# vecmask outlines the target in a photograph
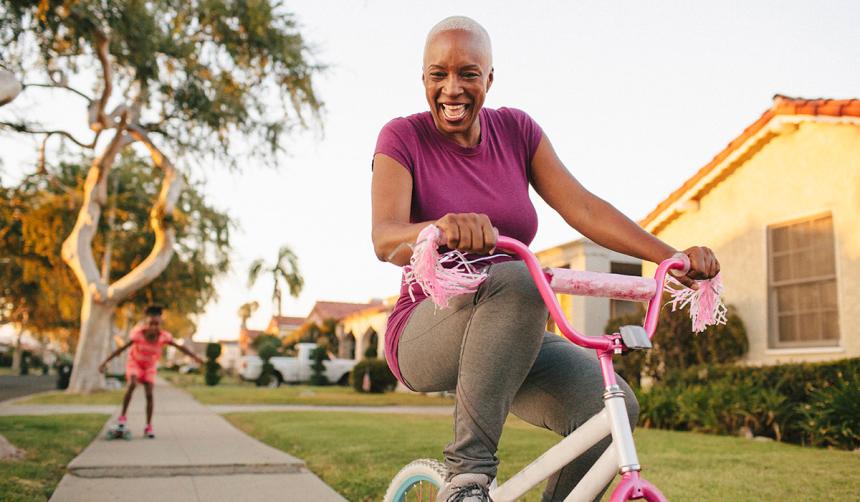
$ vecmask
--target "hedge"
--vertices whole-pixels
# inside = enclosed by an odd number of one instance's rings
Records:
[[[815,446],[830,446],[845,449],[860,448],[860,357],[824,363],[785,364],[760,367],[726,365],[702,366],[669,372],[648,391],[637,391],[640,404],[640,420],[645,427],[729,434],[738,434],[745,426],[753,435],[770,437],[776,440]]]

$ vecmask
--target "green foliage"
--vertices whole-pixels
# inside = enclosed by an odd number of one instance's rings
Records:
[[[68,360],[62,360],[57,363],[56,367],[57,371],[57,389],[64,390],[68,388],[71,374],[72,370],[72,362]]]
[[[206,347],[206,352],[207,360],[205,364],[205,374],[204,379],[207,386],[215,386],[221,381],[221,367],[217,360],[217,359],[221,354],[221,345],[218,343],[208,343]]]
[[[48,175],[36,175],[25,178],[18,187],[0,188],[5,194],[0,199],[0,254],[10,258],[0,264],[0,322],[6,322],[14,307],[22,302],[29,311],[28,328],[41,333],[55,333],[64,338],[75,332],[81,307],[80,286],[60,256],[61,244],[73,227],[86,170],[82,163],[62,163]],[[187,319],[204,311],[206,305],[216,294],[214,280],[229,268],[230,232],[233,224],[228,215],[208,204],[199,185],[186,186],[179,200],[173,223],[176,235],[175,256],[162,274],[128,300],[124,306],[131,317],[139,317],[146,306],[156,300],[169,307],[165,326],[179,337],[192,335],[194,327]],[[152,202],[160,189],[159,175],[140,157],[130,154],[121,158],[111,171],[110,191],[105,212],[115,211],[117,223],[111,230],[107,218],[101,218],[93,246],[96,258],[100,263],[109,238],[112,243],[110,276],[116,280],[146,258],[154,240],[149,221]]]
[[[850,449],[860,446],[860,358],[825,363],[787,364],[761,367],[744,367],[728,365],[697,367],[673,371],[647,391],[639,391],[640,419],[645,427],[685,430],[735,435],[743,426],[753,434],[790,442]]]
[[[0,59],[9,70],[28,77],[27,81],[49,81],[49,75],[59,80],[65,74],[70,82],[101,75],[94,52],[99,39],[105,35],[114,77],[114,96],[125,96],[141,105],[141,126],[180,153],[202,155],[235,165],[236,159],[254,155],[273,163],[275,152],[283,148],[285,133],[306,125],[309,114],[316,119],[321,105],[313,90],[313,76],[323,69],[311,61],[312,55],[291,14],[275,2],[232,0],[125,0],[115,1],[93,0],[0,0]],[[251,145],[247,151],[234,152],[231,148],[234,143]]]
[[[269,345],[273,346],[276,350],[281,347],[282,340],[275,335],[265,334],[261,334],[254,339],[251,345],[259,354],[261,349],[265,346]]]
[[[353,369],[350,376],[350,382],[354,389],[359,392],[365,392],[364,387],[364,379],[366,374],[369,374],[370,382],[370,393],[380,393],[392,390],[396,387],[397,381],[393,374],[390,370],[386,361],[382,359],[373,358],[361,360]]]
[[[255,260],[249,267],[248,278],[248,288],[252,286],[262,274],[271,274],[273,282],[273,291],[272,298],[275,303],[278,315],[282,315],[282,282],[287,284],[289,293],[294,299],[298,297],[304,285],[304,280],[299,270],[298,258],[288,246],[282,246],[279,250],[277,260],[270,266],[260,259]]]
[[[641,375],[646,374],[659,379],[667,372],[699,365],[730,363],[738,360],[749,350],[745,326],[733,307],[729,306],[726,325],[708,327],[703,333],[692,333],[690,317],[686,310],[673,312],[665,308],[661,311],[657,329],[652,340],[653,348],[647,351],[630,351],[620,358],[616,358],[617,363],[616,370],[634,387],[639,387]],[[609,320],[604,330],[608,333],[617,333],[622,325],[642,325],[644,315],[643,311],[637,314],[630,314]]]
[[[278,348],[275,344],[268,343],[261,346],[258,351],[259,356],[264,362],[268,362],[272,357],[278,356]]]
[[[212,360],[216,360],[221,355],[222,349],[221,344],[212,342],[207,344],[205,352],[208,359]]]
[[[799,428],[803,431],[805,439],[811,444],[817,446],[829,446],[845,449],[855,449],[860,447],[860,373],[844,374],[845,379],[836,380],[830,385],[816,389],[811,392],[809,402],[801,406],[799,410],[800,419]]]
[[[310,357],[313,362],[311,366],[312,374],[309,383],[312,385],[327,385],[330,383],[324,373],[325,369],[323,362],[324,361],[329,359],[327,347],[325,344],[321,344],[311,351]]]
[[[265,386],[270,384],[273,378],[277,378],[274,372],[274,366],[269,362],[271,358],[278,355],[278,349],[280,342],[278,339],[278,345],[272,342],[258,344],[258,354],[263,362],[261,373],[256,382],[257,386]]]

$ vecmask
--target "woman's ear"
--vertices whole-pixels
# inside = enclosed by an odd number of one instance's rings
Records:
[[[494,68],[491,67],[488,77],[487,86],[487,92],[490,89],[494,80]]]

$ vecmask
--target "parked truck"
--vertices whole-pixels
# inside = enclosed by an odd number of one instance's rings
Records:
[[[274,373],[269,385],[275,387],[283,383],[294,383],[307,382],[312,374],[312,363],[311,354],[318,346],[314,343],[299,343],[295,346],[297,353],[297,357],[271,357],[270,362],[274,368]],[[323,373],[330,383],[336,383],[342,385],[347,385],[349,381],[349,376],[358,361],[351,359],[342,359],[335,358],[323,361],[325,369]],[[262,371],[263,360],[257,355],[248,355],[241,358],[239,362],[239,374],[242,379],[248,381],[257,381]]]

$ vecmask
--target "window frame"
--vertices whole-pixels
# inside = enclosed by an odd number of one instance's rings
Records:
[[[767,291],[767,317],[768,349],[797,349],[832,348],[841,346],[841,310],[839,288],[839,267],[836,250],[837,245],[835,220],[831,211],[822,211],[776,223],[767,225],[765,231],[766,235]],[[834,285],[836,309],[835,313],[837,330],[834,338],[826,340],[799,341],[784,341],[780,340],[777,289],[781,287],[808,284],[816,284],[832,280]],[[774,280],[775,271],[773,245],[773,232],[777,229],[794,226],[806,222],[810,222],[829,217],[831,222],[831,239],[833,258],[833,273],[824,275],[812,276],[800,279],[791,279],[779,281]]]

